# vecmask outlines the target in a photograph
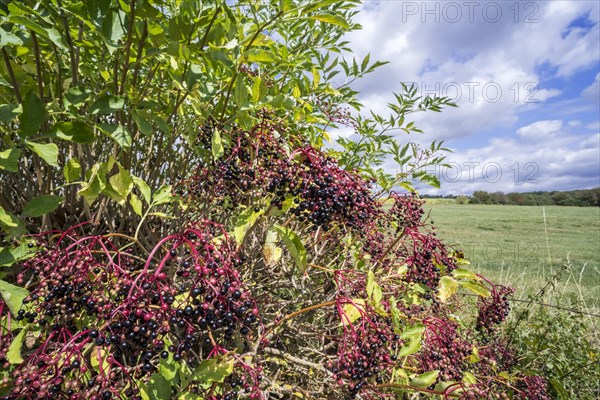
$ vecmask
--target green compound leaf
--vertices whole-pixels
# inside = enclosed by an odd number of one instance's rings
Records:
[[[28,296],[29,293],[27,289],[16,286],[2,280],[0,280],[0,294],[5,302],[8,306],[12,314],[15,315],[21,307],[23,303],[23,299]]]
[[[216,357],[202,361],[200,365],[194,370],[193,379],[204,383],[221,382],[233,372],[234,360],[228,357]]]
[[[23,210],[23,214],[36,218],[55,210],[60,204],[63,200],[62,196],[50,195],[43,195],[35,198],[30,201],[26,205]]]
[[[307,267],[307,252],[299,236],[294,232],[291,229],[277,225],[274,225],[272,229],[277,233],[282,240],[286,246],[291,255],[300,271],[304,272]]]

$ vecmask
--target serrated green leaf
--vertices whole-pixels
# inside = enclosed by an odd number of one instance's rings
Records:
[[[63,169],[63,175],[67,182],[71,182],[80,178],[81,177],[82,169],[80,164],[77,158],[73,157],[74,158],[69,159],[65,165]]]
[[[130,197],[129,202],[132,207],[132,208],[137,215],[142,216],[143,211],[141,199],[134,193],[132,193]]]
[[[63,200],[62,196],[50,195],[44,195],[31,199],[23,209],[23,214],[36,218],[55,210],[60,204]]]
[[[305,248],[299,236],[289,228],[277,225],[274,225],[272,229],[277,233],[284,243],[301,272],[305,272],[307,265],[307,253]]]
[[[46,135],[48,136],[83,144],[88,143],[92,143],[94,140],[94,133],[91,127],[83,122],[75,120],[76,121],[64,122],[57,122]]]
[[[129,148],[132,143],[132,138],[130,133],[126,127],[121,125],[102,123],[96,124],[100,130],[100,131],[112,139],[122,147],[125,148]]]
[[[405,345],[399,350],[398,355],[400,357],[404,357],[417,353],[421,348],[421,338],[420,336],[418,337],[412,337],[408,344]]]
[[[13,248],[0,248],[0,266],[9,266],[15,263],[15,262],[24,260],[30,258],[34,256],[37,250],[35,247],[29,247],[28,243],[22,243],[18,246]]]
[[[436,380],[439,374],[439,370],[434,370],[436,371],[431,371],[421,374],[414,378],[410,382],[410,386],[418,388],[425,388],[433,384]]]
[[[235,84],[234,94],[234,98],[237,105],[240,106],[244,105],[247,101],[248,97],[248,91],[246,87],[244,79],[241,74],[237,76]]]
[[[81,188],[78,192],[79,195],[82,196],[88,205],[91,206],[95,201],[103,190],[105,189],[106,185],[105,179],[103,175],[105,169],[101,163],[97,163],[92,166],[92,168],[86,173],[87,181]]]
[[[169,352],[169,356],[165,359],[166,358],[161,358],[159,368],[159,372],[167,381],[171,382],[177,375],[179,368],[179,362],[173,360],[173,354]]]
[[[323,14],[313,15],[308,18],[315,20],[339,26],[345,29],[349,29],[349,25],[347,21],[340,15],[328,13],[321,13]]]
[[[215,357],[207,360],[203,360],[198,367],[194,370],[193,379],[204,383],[223,382],[225,378],[233,372],[234,362],[232,358],[224,356],[226,357]]]
[[[258,76],[254,78],[251,89],[251,94],[252,102],[255,103],[259,102],[259,100],[261,100],[263,96],[261,94],[261,86],[262,82],[261,78]]]
[[[368,297],[371,297],[373,293],[373,290],[375,282],[375,277],[373,271],[369,270],[367,276],[366,289]]]
[[[453,271],[452,274],[455,278],[460,279],[464,279],[479,280],[480,278],[474,273],[468,270],[459,268]]]
[[[425,329],[425,325],[421,324],[422,323],[417,323],[417,324],[407,327],[403,330],[401,334],[401,338],[405,340],[412,340],[413,338],[417,338],[421,339],[423,333],[424,333]]]
[[[148,205],[151,204],[151,190],[148,184],[141,178],[135,176],[131,176],[135,184],[138,188],[144,199]]]
[[[264,209],[260,209],[257,213],[251,207],[247,207],[238,217],[234,229],[234,237],[239,246],[241,245],[245,236],[248,231],[256,222],[260,216],[264,213]]]
[[[459,281],[459,284],[464,288],[480,296],[484,297],[488,297],[491,295],[490,290],[481,283],[476,281],[469,280],[467,281]]]
[[[477,380],[475,376],[471,373],[467,371],[466,371],[463,376],[463,377],[462,381],[468,384],[473,384],[473,385],[477,383]]]
[[[0,152],[0,170],[5,170],[11,172],[18,172],[18,162],[21,154],[21,150],[17,148],[11,148],[4,151]]]
[[[28,137],[37,132],[41,127],[47,116],[47,113],[44,104],[35,92],[31,91],[26,94],[26,95],[22,105],[23,111],[19,116],[20,125],[19,128],[19,133],[24,137]]]
[[[18,287],[0,279],[0,294],[7,305],[8,305],[9,309],[13,315],[16,315],[18,311],[21,307],[24,298],[28,296],[29,292],[24,288]]]
[[[34,152],[41,158],[49,165],[58,168],[58,158],[59,150],[57,145],[53,143],[49,143],[45,144],[33,142],[26,142],[26,146]]]
[[[19,221],[16,217],[9,213],[0,206],[0,225],[6,227],[11,228],[16,227],[19,225]]]
[[[6,358],[10,364],[20,364],[24,361],[21,354],[21,350],[27,329],[22,329],[19,333],[13,340],[6,354]]]
[[[154,373],[150,378],[147,384],[140,384],[141,393],[142,397],[151,400],[160,400],[167,399],[171,398],[171,387],[168,381],[159,373]]]
[[[21,114],[22,110],[22,106],[19,104],[4,104],[0,106],[0,122],[10,123]]]
[[[275,62],[276,60],[275,54],[273,52],[263,49],[252,48],[244,53],[244,60],[251,63],[256,62]]]
[[[171,185],[164,185],[153,195],[152,202],[153,205],[158,205],[167,203],[174,199],[174,197],[172,193],[172,189]]]
[[[117,201],[120,205],[124,205],[126,201],[128,196],[133,188],[133,181],[128,171],[120,166],[119,167],[119,172],[109,178],[110,185],[118,195]]]
[[[220,133],[218,129],[214,129],[211,142],[211,147],[212,151],[213,159],[216,160],[222,157],[224,153],[224,150]]]

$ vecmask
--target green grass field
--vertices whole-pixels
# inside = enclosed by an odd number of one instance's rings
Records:
[[[564,264],[570,267],[564,271],[556,286],[557,291],[577,296],[591,309],[600,310],[600,208],[560,207],[520,206],[443,204],[428,202],[424,205],[441,238],[447,243],[463,251],[472,264],[471,269],[490,277],[497,282],[511,285],[517,289],[516,296],[523,298],[527,294],[537,292]]]

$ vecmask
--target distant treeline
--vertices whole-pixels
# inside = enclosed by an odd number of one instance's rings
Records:
[[[517,193],[512,193],[476,191],[470,196],[447,196],[423,195],[424,198],[453,198],[457,204],[490,204],[513,205],[541,205],[578,206],[582,207],[595,206],[600,206],[600,187],[592,189],[567,191],[553,191],[547,192],[541,191]]]

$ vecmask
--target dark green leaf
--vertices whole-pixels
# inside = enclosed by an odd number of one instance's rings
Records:
[[[22,46],[23,44],[22,40],[19,37],[12,33],[6,31],[0,27],[0,48],[6,46],[12,46],[10,45],[18,46]]]
[[[75,120],[76,121],[64,122],[57,122],[50,130],[47,135],[51,137],[61,138],[60,139],[73,141],[77,143],[92,143],[94,140],[94,133],[92,128],[83,122]]]
[[[5,170],[11,172],[18,172],[18,162],[21,152],[21,150],[17,148],[11,148],[4,151],[0,152],[0,170]]]
[[[35,198],[30,201],[26,205],[23,210],[23,214],[27,215],[31,217],[39,217],[56,209],[60,204],[63,200],[61,196],[51,195],[43,195]]]
[[[20,125],[19,133],[24,137],[28,137],[37,132],[40,128],[45,120],[46,120],[47,114],[45,106],[36,93],[32,91],[27,93],[23,102],[23,111],[19,117]]]
[[[97,125],[101,131],[120,145],[121,147],[128,148],[132,145],[132,139],[130,134],[126,127],[119,125],[113,124],[101,123]]]
[[[37,248],[33,247],[29,247],[29,243],[22,243],[18,246],[13,248],[4,248],[0,250],[0,266],[9,266],[15,263],[15,262],[24,260],[32,257],[37,252]]]
[[[65,93],[64,100],[64,104],[67,109],[70,106],[78,108],[84,104],[90,97],[92,93],[91,89],[85,88],[79,88],[75,87],[70,89]]]
[[[119,42],[124,36],[126,32],[125,19],[126,15],[122,10],[112,10],[108,11],[102,21],[102,27],[101,31],[108,45],[108,50],[112,53],[119,44]]]
[[[95,115],[107,115],[123,109],[125,105],[125,99],[122,97],[107,95],[100,97],[100,98],[94,102],[90,108],[90,114]]]
[[[20,104],[4,104],[0,106],[0,121],[2,122],[9,123],[13,121],[22,112],[22,108]]]
[[[302,272],[306,270],[307,264],[307,253],[305,248],[299,236],[294,232],[288,228],[277,225],[274,225],[273,228],[275,231],[283,241],[295,262],[298,267]]]

